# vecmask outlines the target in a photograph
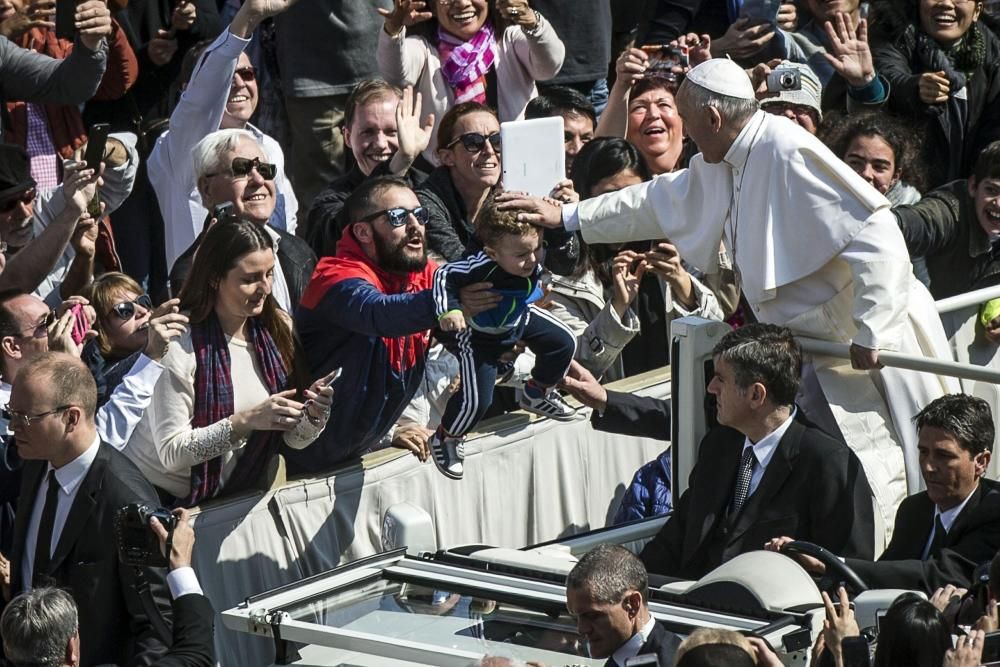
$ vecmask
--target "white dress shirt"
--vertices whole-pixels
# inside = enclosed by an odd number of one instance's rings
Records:
[[[70,510],[81,485],[97,456],[100,444],[100,437],[96,436],[91,446],[74,460],[55,470],[55,478],[59,486],[57,507],[55,513],[50,546],[50,555],[55,551]],[[48,490],[48,472],[54,468],[49,463],[39,486],[28,524],[22,563],[22,584],[25,591],[32,589],[33,569],[40,525]]]
[[[182,567],[169,571],[166,577],[166,580],[172,599],[176,599],[188,594],[203,594],[203,591],[192,567]]]
[[[934,520],[931,531],[922,553],[922,559],[926,560],[934,540],[936,531],[937,519],[940,516],[942,526],[947,534],[975,491],[975,488],[960,504],[948,510],[941,511],[939,507],[935,508]]]
[[[206,50],[170,118],[169,129],[159,137],[147,163],[150,179],[159,203],[165,226],[165,246],[167,267],[172,267],[177,258],[192,245],[201,231],[208,212],[202,204],[196,185],[192,152],[196,144],[207,135],[219,129],[230,91],[232,80],[240,55],[251,41],[236,36],[226,29]],[[272,138],[248,123],[245,129],[256,137],[268,160],[277,165],[277,174],[274,181],[276,192],[284,196],[286,231],[295,233],[298,202],[284,173],[284,156],[279,144]]]
[[[790,426],[797,412],[797,408],[793,408],[790,417],[777,428],[756,443],[752,443],[749,438],[745,438],[744,446],[741,452],[741,458],[747,448],[751,448],[756,460],[747,494],[747,500],[751,497],[758,487],[766,469],[775,452],[780,441]]]
[[[96,415],[97,432],[100,440],[120,450],[126,446],[149,405],[152,399],[154,388],[164,369],[162,365],[142,353],[122,381],[114,390],[108,400],[98,411]],[[8,382],[0,382],[0,407],[6,406],[9,401],[12,387]],[[9,425],[5,417],[0,416],[0,433],[10,436]]]
[[[625,661],[638,655],[642,647],[651,635],[656,623],[655,619],[651,615],[647,622],[641,627],[639,631],[630,638],[612,654],[612,660],[620,667],[625,666]]]

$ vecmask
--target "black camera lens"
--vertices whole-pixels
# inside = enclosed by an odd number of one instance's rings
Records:
[[[789,72],[790,73],[783,73],[778,81],[782,89],[791,89],[795,87],[795,78],[794,74]]]

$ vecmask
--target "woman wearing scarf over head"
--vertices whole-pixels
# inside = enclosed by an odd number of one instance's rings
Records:
[[[873,54],[877,69],[891,85],[889,105],[895,112],[926,124],[925,161],[931,171],[928,185],[932,188],[968,176],[978,153],[991,142],[1000,138],[1000,40],[997,36],[998,21],[985,14],[983,0],[898,0],[875,5],[876,21],[873,25]]]
[[[422,117],[431,113],[438,122],[450,108],[459,103],[473,101],[498,109],[500,122],[522,119],[527,102],[538,94],[535,82],[553,79],[561,68],[565,54],[564,46],[549,23],[524,0],[394,0],[393,10],[379,10],[386,20],[379,36],[377,55],[379,69],[388,82],[401,87],[413,86],[422,102]],[[437,128],[436,123],[429,145],[423,155],[433,166],[440,164],[435,152]]]
[[[216,223],[206,234],[180,296],[180,310],[190,316],[190,329],[170,345],[162,363],[165,370],[156,387],[152,403],[125,451],[165,499],[172,497],[178,506],[189,507],[212,498],[254,488],[282,444],[298,450],[311,444],[327,424],[333,391],[322,378],[300,393],[302,372],[290,316],[279,309],[271,292],[275,255],[271,237],[253,222],[238,219]]]

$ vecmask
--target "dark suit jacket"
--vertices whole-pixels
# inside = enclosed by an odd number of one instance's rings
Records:
[[[871,491],[858,459],[850,449],[805,421],[800,413],[782,438],[756,490],[735,517],[728,513],[745,435],[722,425],[710,431],[699,446],[698,459],[690,477],[688,488],[675,503],[673,513],[659,533],[645,546],[640,557],[650,572],[695,580],[736,555],[762,548],[766,541],[781,534],[816,543],[839,554],[871,558],[874,552],[874,523]],[[670,405],[661,400],[609,392],[607,410],[593,422],[604,430],[662,439],[669,437]]]
[[[870,587],[917,589],[930,594],[938,588],[948,584],[969,588],[972,583],[973,572],[978,565],[989,562],[1000,549],[1000,482],[982,478],[978,487],[954,522],[939,554],[922,562],[921,557],[933,526],[935,506],[925,491],[904,499],[897,512],[893,535],[889,545],[877,562],[847,558],[846,561]]]
[[[120,565],[113,527],[114,517],[119,508],[136,501],[156,508],[159,504],[156,492],[132,462],[111,446],[102,443],[96,458],[79,488],[52,558],[52,574],[55,584],[70,591],[80,611],[79,624],[83,665],[110,663],[121,665],[149,665],[167,649],[156,635],[136,591],[136,576],[133,568]],[[28,522],[47,468],[46,461],[29,461],[25,465],[15,525],[15,540],[12,555],[12,595],[22,593],[21,572]],[[149,583],[158,606],[170,620],[163,569],[143,568],[143,575]]]
[[[214,610],[208,598],[203,595],[187,594],[172,601],[173,623],[173,642],[168,653],[154,663],[152,667],[212,667],[216,664],[214,650]]]
[[[279,237],[277,257],[288,288],[293,312],[310,280],[317,261],[316,256],[305,241],[293,235],[278,229],[274,229]],[[194,242],[175,262],[170,271],[171,290],[174,296],[178,295],[190,272],[196,251],[203,239],[205,232],[204,230]],[[166,299],[166,295],[162,295],[161,302]]]
[[[655,654],[658,658],[660,667],[671,667],[674,663],[674,657],[681,642],[680,638],[675,634],[668,631],[657,621],[650,636],[640,649],[638,655]],[[615,663],[610,657],[606,663],[606,667],[610,667]]]

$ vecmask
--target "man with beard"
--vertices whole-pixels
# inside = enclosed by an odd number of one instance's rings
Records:
[[[406,182],[392,176],[366,180],[345,202],[348,224],[338,242],[336,256],[322,257],[295,313],[295,326],[302,342],[311,377],[321,377],[340,367],[342,376],[334,385],[334,403],[326,429],[309,448],[283,451],[291,472],[319,473],[345,460],[367,452],[392,428],[422,381],[430,330],[438,322],[431,287],[435,264],[427,259],[424,228],[428,214]]]

